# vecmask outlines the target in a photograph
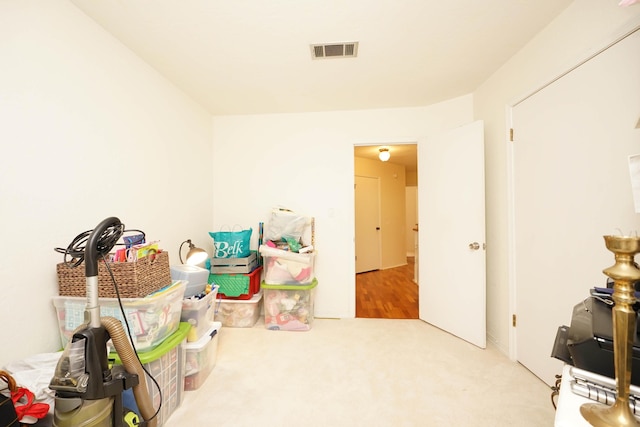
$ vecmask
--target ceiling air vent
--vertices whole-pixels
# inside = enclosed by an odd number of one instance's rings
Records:
[[[320,44],[312,45],[311,46],[312,59],[338,58],[355,57],[357,56],[358,42],[347,42],[343,43]]]

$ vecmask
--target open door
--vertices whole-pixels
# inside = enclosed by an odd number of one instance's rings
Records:
[[[478,121],[454,129],[444,134],[421,141],[418,145],[418,159],[419,246],[420,250],[419,267],[419,317],[425,321],[482,348],[486,348],[486,298],[484,152],[483,121]]]

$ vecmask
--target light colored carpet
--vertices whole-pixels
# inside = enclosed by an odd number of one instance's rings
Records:
[[[252,328],[222,328],[220,332],[216,365],[205,383],[198,390],[186,392],[183,403],[165,423],[165,427],[204,426],[316,427],[479,426],[501,427],[553,426],[554,415],[550,388],[521,365],[512,361],[494,349],[480,349],[419,320],[359,319],[315,319],[312,329],[304,332],[266,330],[262,319]]]

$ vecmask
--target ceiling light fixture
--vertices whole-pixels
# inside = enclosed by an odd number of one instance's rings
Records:
[[[384,147],[379,149],[379,159],[384,162],[388,161],[390,158],[390,153],[388,148]]]

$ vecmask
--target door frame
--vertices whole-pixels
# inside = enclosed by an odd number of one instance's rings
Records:
[[[515,184],[514,157],[513,136],[510,136],[511,139],[506,138],[505,142],[507,154],[506,156],[507,168],[507,266],[508,288],[508,318],[505,320],[509,326],[508,341],[508,355],[511,361],[517,361],[517,355],[516,330],[511,320],[517,311],[516,292],[516,256],[515,251],[516,245],[515,236],[516,232],[515,217],[515,195],[514,191]],[[510,129],[513,129],[513,108],[525,99],[523,99],[511,105],[506,105],[507,131],[506,135],[511,135]]]
[[[421,138],[405,138],[378,140],[367,140],[367,142],[356,142],[352,144],[352,164],[355,164],[355,147],[366,146],[385,146],[390,147],[402,145],[416,145],[416,157],[419,158],[419,142]],[[354,257],[353,280],[353,288],[351,304],[352,312],[355,318],[355,305],[357,289],[355,285],[356,272],[355,263],[355,259]],[[355,191],[354,193],[353,216],[354,220],[353,231],[353,243],[354,245],[353,250],[355,255],[355,197]],[[382,267],[382,247],[381,250],[380,255],[381,269]],[[355,176],[357,175],[354,168],[353,175],[355,183]],[[417,172],[419,180],[419,169]],[[418,213],[418,222],[419,220],[419,211]]]

